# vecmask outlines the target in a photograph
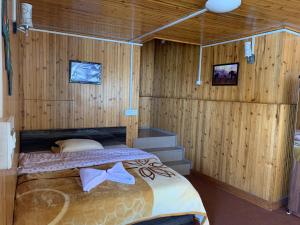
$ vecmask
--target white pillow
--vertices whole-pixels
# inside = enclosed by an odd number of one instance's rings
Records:
[[[99,150],[104,149],[101,143],[98,142],[94,140],[86,139],[69,139],[67,140],[60,140],[55,142],[55,144],[59,146],[59,152],[75,152],[82,151],[95,150]]]

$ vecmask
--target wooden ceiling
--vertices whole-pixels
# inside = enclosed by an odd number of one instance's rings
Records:
[[[35,28],[69,32],[126,41],[132,40],[141,35],[198,10],[204,7],[206,0],[60,0],[56,1],[52,0],[25,0],[33,5],[33,22]],[[209,12],[162,31],[144,39],[139,41],[140,43],[153,38],[157,38],[189,43],[204,44],[231,39],[244,36],[285,27],[294,30],[300,30],[300,21],[299,17],[300,7],[300,0],[242,0],[242,6],[237,10],[230,13],[222,14],[216,14]]]

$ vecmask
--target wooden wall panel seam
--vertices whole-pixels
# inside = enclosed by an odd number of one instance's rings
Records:
[[[236,101],[226,100],[222,100],[206,99],[189,98],[184,98],[176,97],[178,98],[171,97],[155,96],[140,96],[140,98],[147,98],[164,99],[173,99],[184,100],[188,100],[205,101],[222,102],[232,103],[233,102],[238,102]],[[278,103],[261,102],[255,102],[241,101],[237,101],[241,103],[257,104],[270,105],[270,104],[281,105],[294,105],[296,106],[297,104]]]

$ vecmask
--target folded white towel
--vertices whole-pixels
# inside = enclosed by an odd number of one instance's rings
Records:
[[[122,162],[117,162],[111,169],[105,170],[100,170],[88,168],[80,169],[80,176],[82,184],[83,190],[83,191],[88,192],[106,180],[127,184],[135,184],[135,178],[129,173],[127,171],[123,166]]]
[[[87,191],[89,191],[106,180],[107,175],[106,171],[99,170],[87,168],[85,169],[80,169],[80,176],[83,189],[83,191],[89,192]]]
[[[123,166],[122,162],[119,162],[115,164],[111,169],[107,170],[107,179],[112,181],[127,184],[131,184],[131,185],[135,184],[135,180],[134,176],[133,176],[129,173],[127,171]]]

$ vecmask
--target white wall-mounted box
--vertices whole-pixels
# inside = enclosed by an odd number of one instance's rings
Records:
[[[16,147],[16,136],[14,126],[14,119],[15,118],[11,117],[10,118],[6,118],[0,119],[0,169],[10,169],[12,166],[14,151]]]

